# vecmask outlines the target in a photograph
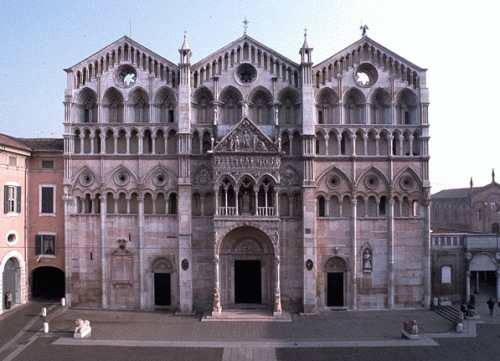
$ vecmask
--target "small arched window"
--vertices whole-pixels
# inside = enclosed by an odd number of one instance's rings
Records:
[[[491,231],[492,233],[499,234],[500,232],[500,225],[496,222],[492,224]]]

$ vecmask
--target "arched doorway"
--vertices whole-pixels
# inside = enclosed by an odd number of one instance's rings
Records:
[[[487,253],[478,253],[470,260],[468,276],[466,280],[467,294],[467,300],[470,294],[483,295],[487,294],[493,296],[493,294],[499,295],[500,291],[497,285],[498,283],[498,264],[494,257]]]
[[[3,309],[6,309],[6,301],[4,296],[8,292],[10,292],[12,296],[12,305],[20,302],[20,269],[18,260],[13,257],[7,260],[4,267],[3,271],[3,275],[2,284],[3,285],[2,300]]]
[[[173,268],[171,262],[166,258],[163,257],[155,259],[152,263],[151,268],[153,279],[153,307],[169,307],[176,304],[175,295],[172,291],[174,284],[176,280],[173,276]]]
[[[278,269],[275,265],[275,255],[273,243],[268,235],[260,229],[250,226],[243,226],[230,231],[221,242],[219,249],[220,266],[215,270],[219,273],[216,277],[220,286],[220,298],[222,307],[251,304],[255,305],[272,306],[274,302],[274,298]]]
[[[31,294],[33,298],[38,297],[56,298],[60,298],[64,297],[65,293],[65,281],[64,272],[58,268],[52,267],[38,267],[32,272],[31,289]]]
[[[342,257],[331,257],[326,261],[324,266],[325,284],[326,289],[325,292],[325,303],[327,307],[345,307],[346,303],[346,278],[347,262]]]

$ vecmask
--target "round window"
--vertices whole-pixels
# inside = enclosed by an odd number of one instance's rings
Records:
[[[354,79],[359,86],[365,87],[369,87],[376,83],[378,79],[378,73],[375,67],[371,64],[367,63],[364,63],[359,65],[356,69],[354,73]]]
[[[128,88],[133,86],[137,81],[137,72],[132,66],[126,65],[117,69],[116,73],[115,74],[115,81],[118,86]]]
[[[257,77],[257,71],[256,69],[253,65],[246,63],[240,65],[237,69],[235,73],[235,78],[237,82],[241,85],[248,85],[252,84],[256,81]]]
[[[162,171],[155,173],[155,175],[153,177],[153,183],[157,186],[162,186],[166,184],[168,180],[168,178],[166,174],[163,172]]]
[[[9,232],[6,239],[8,244],[10,245],[14,245],[16,244],[18,239],[17,234],[15,231],[10,231],[12,232]]]
[[[93,175],[90,173],[86,172],[82,174],[81,173],[80,179],[80,183],[84,186],[89,186],[93,183],[94,179]]]
[[[341,181],[340,177],[336,175],[333,175],[329,177],[327,181],[327,185],[331,188],[334,189],[339,187],[341,183]]]
[[[379,185],[379,179],[375,175],[371,175],[365,178],[365,184],[367,188],[372,189],[376,189]]]
[[[410,176],[406,176],[401,179],[401,187],[406,190],[408,190],[412,189],[414,185],[414,181],[413,178],[409,177]]]
[[[128,184],[129,180],[129,176],[126,172],[122,171],[116,173],[114,179],[115,179],[115,183],[120,186],[124,186]]]

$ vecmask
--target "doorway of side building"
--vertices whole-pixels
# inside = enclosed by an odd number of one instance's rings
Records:
[[[332,307],[344,307],[344,272],[328,272],[327,275],[327,306]]]
[[[3,286],[2,303],[3,309],[7,309],[5,293],[9,292],[12,296],[11,306],[12,305],[16,304],[18,300],[18,289],[17,285],[19,284],[20,276],[20,269],[18,261],[14,258],[9,258],[4,266],[3,275]]]
[[[52,267],[38,267],[32,272],[31,289],[31,294],[33,298],[39,297],[48,298],[60,298],[64,297],[65,293],[65,281],[64,272],[58,268]]]
[[[154,290],[155,306],[171,306],[171,273],[154,273]]]
[[[262,302],[261,297],[261,264],[260,260],[235,260],[234,272],[235,278],[234,286],[235,284],[235,303],[248,303],[259,304]]]

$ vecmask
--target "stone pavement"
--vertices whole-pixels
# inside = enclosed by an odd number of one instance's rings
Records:
[[[250,322],[239,321],[231,322],[201,322],[203,314],[199,312],[192,316],[180,316],[170,312],[158,311],[131,311],[70,309],[49,322],[51,331],[46,335],[38,333],[36,337],[46,337],[55,338],[54,345],[80,346],[160,347],[223,348],[222,360],[276,360],[276,348],[313,347],[365,347],[388,346],[438,346],[432,338],[445,337],[464,337],[470,334],[457,334],[453,323],[431,311],[423,309],[364,311],[334,311],[322,312],[317,315],[301,315],[297,313],[290,313],[292,322],[272,322],[268,321]],[[22,318],[33,323],[38,313],[36,309],[45,305],[30,303],[22,309],[16,312],[20,317],[5,317],[0,323],[0,347],[2,347],[2,334],[7,332],[4,327],[12,320]],[[74,321],[79,318],[90,320],[92,334],[90,338],[81,340],[73,339]],[[421,333],[419,340],[406,340],[401,337],[401,329],[405,320],[416,320]],[[41,321],[31,325],[30,331],[41,329]],[[500,322],[500,311],[497,316]]]

